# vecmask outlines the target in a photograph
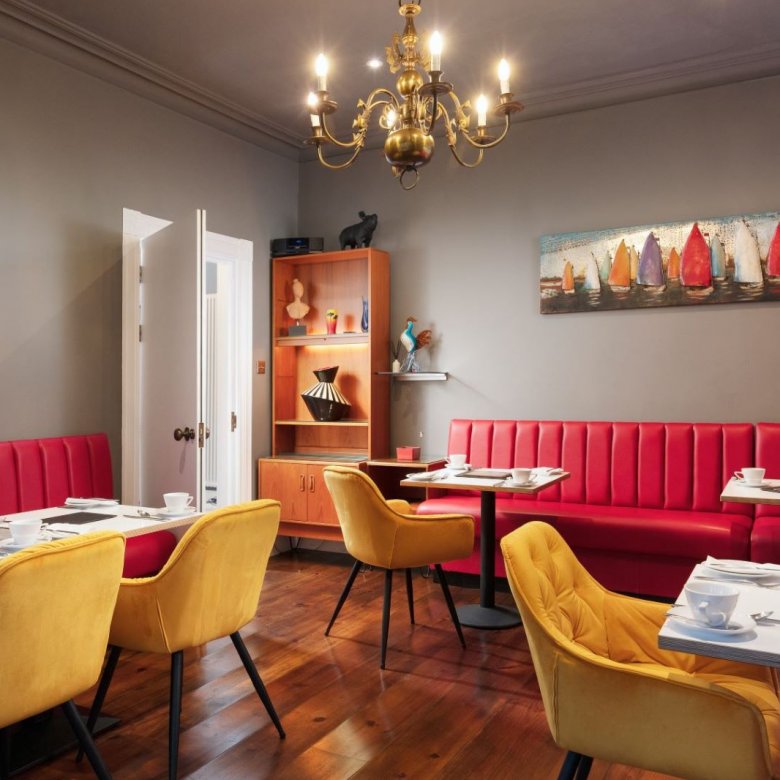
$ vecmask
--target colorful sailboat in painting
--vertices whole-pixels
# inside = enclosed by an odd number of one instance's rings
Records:
[[[667,281],[679,281],[680,277],[681,258],[675,247],[672,247],[668,258],[667,267]]]
[[[572,264],[567,259],[564,264],[561,288],[564,294],[573,294],[575,291],[575,284]]]
[[[630,290],[630,257],[624,240],[621,240],[620,244],[615,254],[607,282],[614,291],[626,291]]]
[[[682,285],[688,287],[706,288],[711,286],[712,277],[711,273],[709,248],[697,223],[694,224],[683,248],[680,258],[680,276]]]
[[[612,258],[610,252],[606,251],[599,270],[599,274],[601,282],[607,283],[611,271],[612,263]]]
[[[601,288],[601,280],[599,274],[599,268],[592,252],[586,263],[583,289],[590,292],[599,292]]]
[[[630,278],[632,282],[636,280],[638,276],[639,256],[637,252],[636,248],[633,244],[629,249],[630,273]]]
[[[768,252],[766,265],[767,275],[772,279],[780,279],[780,223],[779,221],[770,244]]]
[[[741,284],[752,285],[763,285],[763,277],[759,250],[756,240],[743,219],[737,227],[734,246],[734,281]]]
[[[640,254],[637,275],[637,284],[650,287],[665,288],[661,251],[658,241],[652,230],[647,236]]]
[[[724,246],[720,239],[719,235],[716,233],[712,238],[710,242],[710,256],[711,274],[714,279],[721,280],[726,278],[726,255]]]

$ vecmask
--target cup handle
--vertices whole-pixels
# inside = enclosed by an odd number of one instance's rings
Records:
[[[194,497],[191,495],[190,494],[187,498],[185,505],[185,506],[189,506],[192,502]]]
[[[744,477],[742,471],[734,471],[734,476],[737,480],[744,481]]]

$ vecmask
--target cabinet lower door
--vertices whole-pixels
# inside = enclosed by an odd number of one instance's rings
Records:
[[[311,523],[331,525],[338,525],[338,518],[323,475],[324,466],[311,466],[307,466],[307,477],[306,486],[308,498],[308,521]]]
[[[270,460],[261,460],[259,466],[259,478],[258,495],[262,498],[278,499],[281,503],[281,521],[296,522],[307,522],[308,516],[309,486],[306,466],[293,462],[278,462]]]

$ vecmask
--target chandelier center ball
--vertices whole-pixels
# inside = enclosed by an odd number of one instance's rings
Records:
[[[396,83],[397,91],[405,98],[412,94],[423,85],[424,81],[419,72],[415,69],[405,69],[399,76]]]
[[[384,145],[385,156],[389,164],[416,168],[427,164],[433,156],[435,144],[432,136],[415,127],[410,127],[397,130],[389,134]]]

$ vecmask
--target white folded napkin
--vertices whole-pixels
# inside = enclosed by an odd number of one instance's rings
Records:
[[[77,508],[81,508],[95,506],[108,506],[117,505],[118,501],[114,499],[94,497],[92,498],[83,498],[67,497],[64,503],[67,506]]]
[[[56,533],[79,534],[88,529],[81,525],[70,523],[61,522],[57,523],[46,524],[45,531],[50,531]]]
[[[563,469],[560,467],[551,467],[540,466],[531,470],[540,475],[546,475],[550,476],[563,473]]]
[[[711,556],[707,556],[705,563],[716,568],[727,568],[730,570],[742,570],[746,572],[764,571],[769,572],[776,572],[780,575],[780,565],[769,563],[761,563],[746,561],[727,560],[725,561],[717,559]]]

